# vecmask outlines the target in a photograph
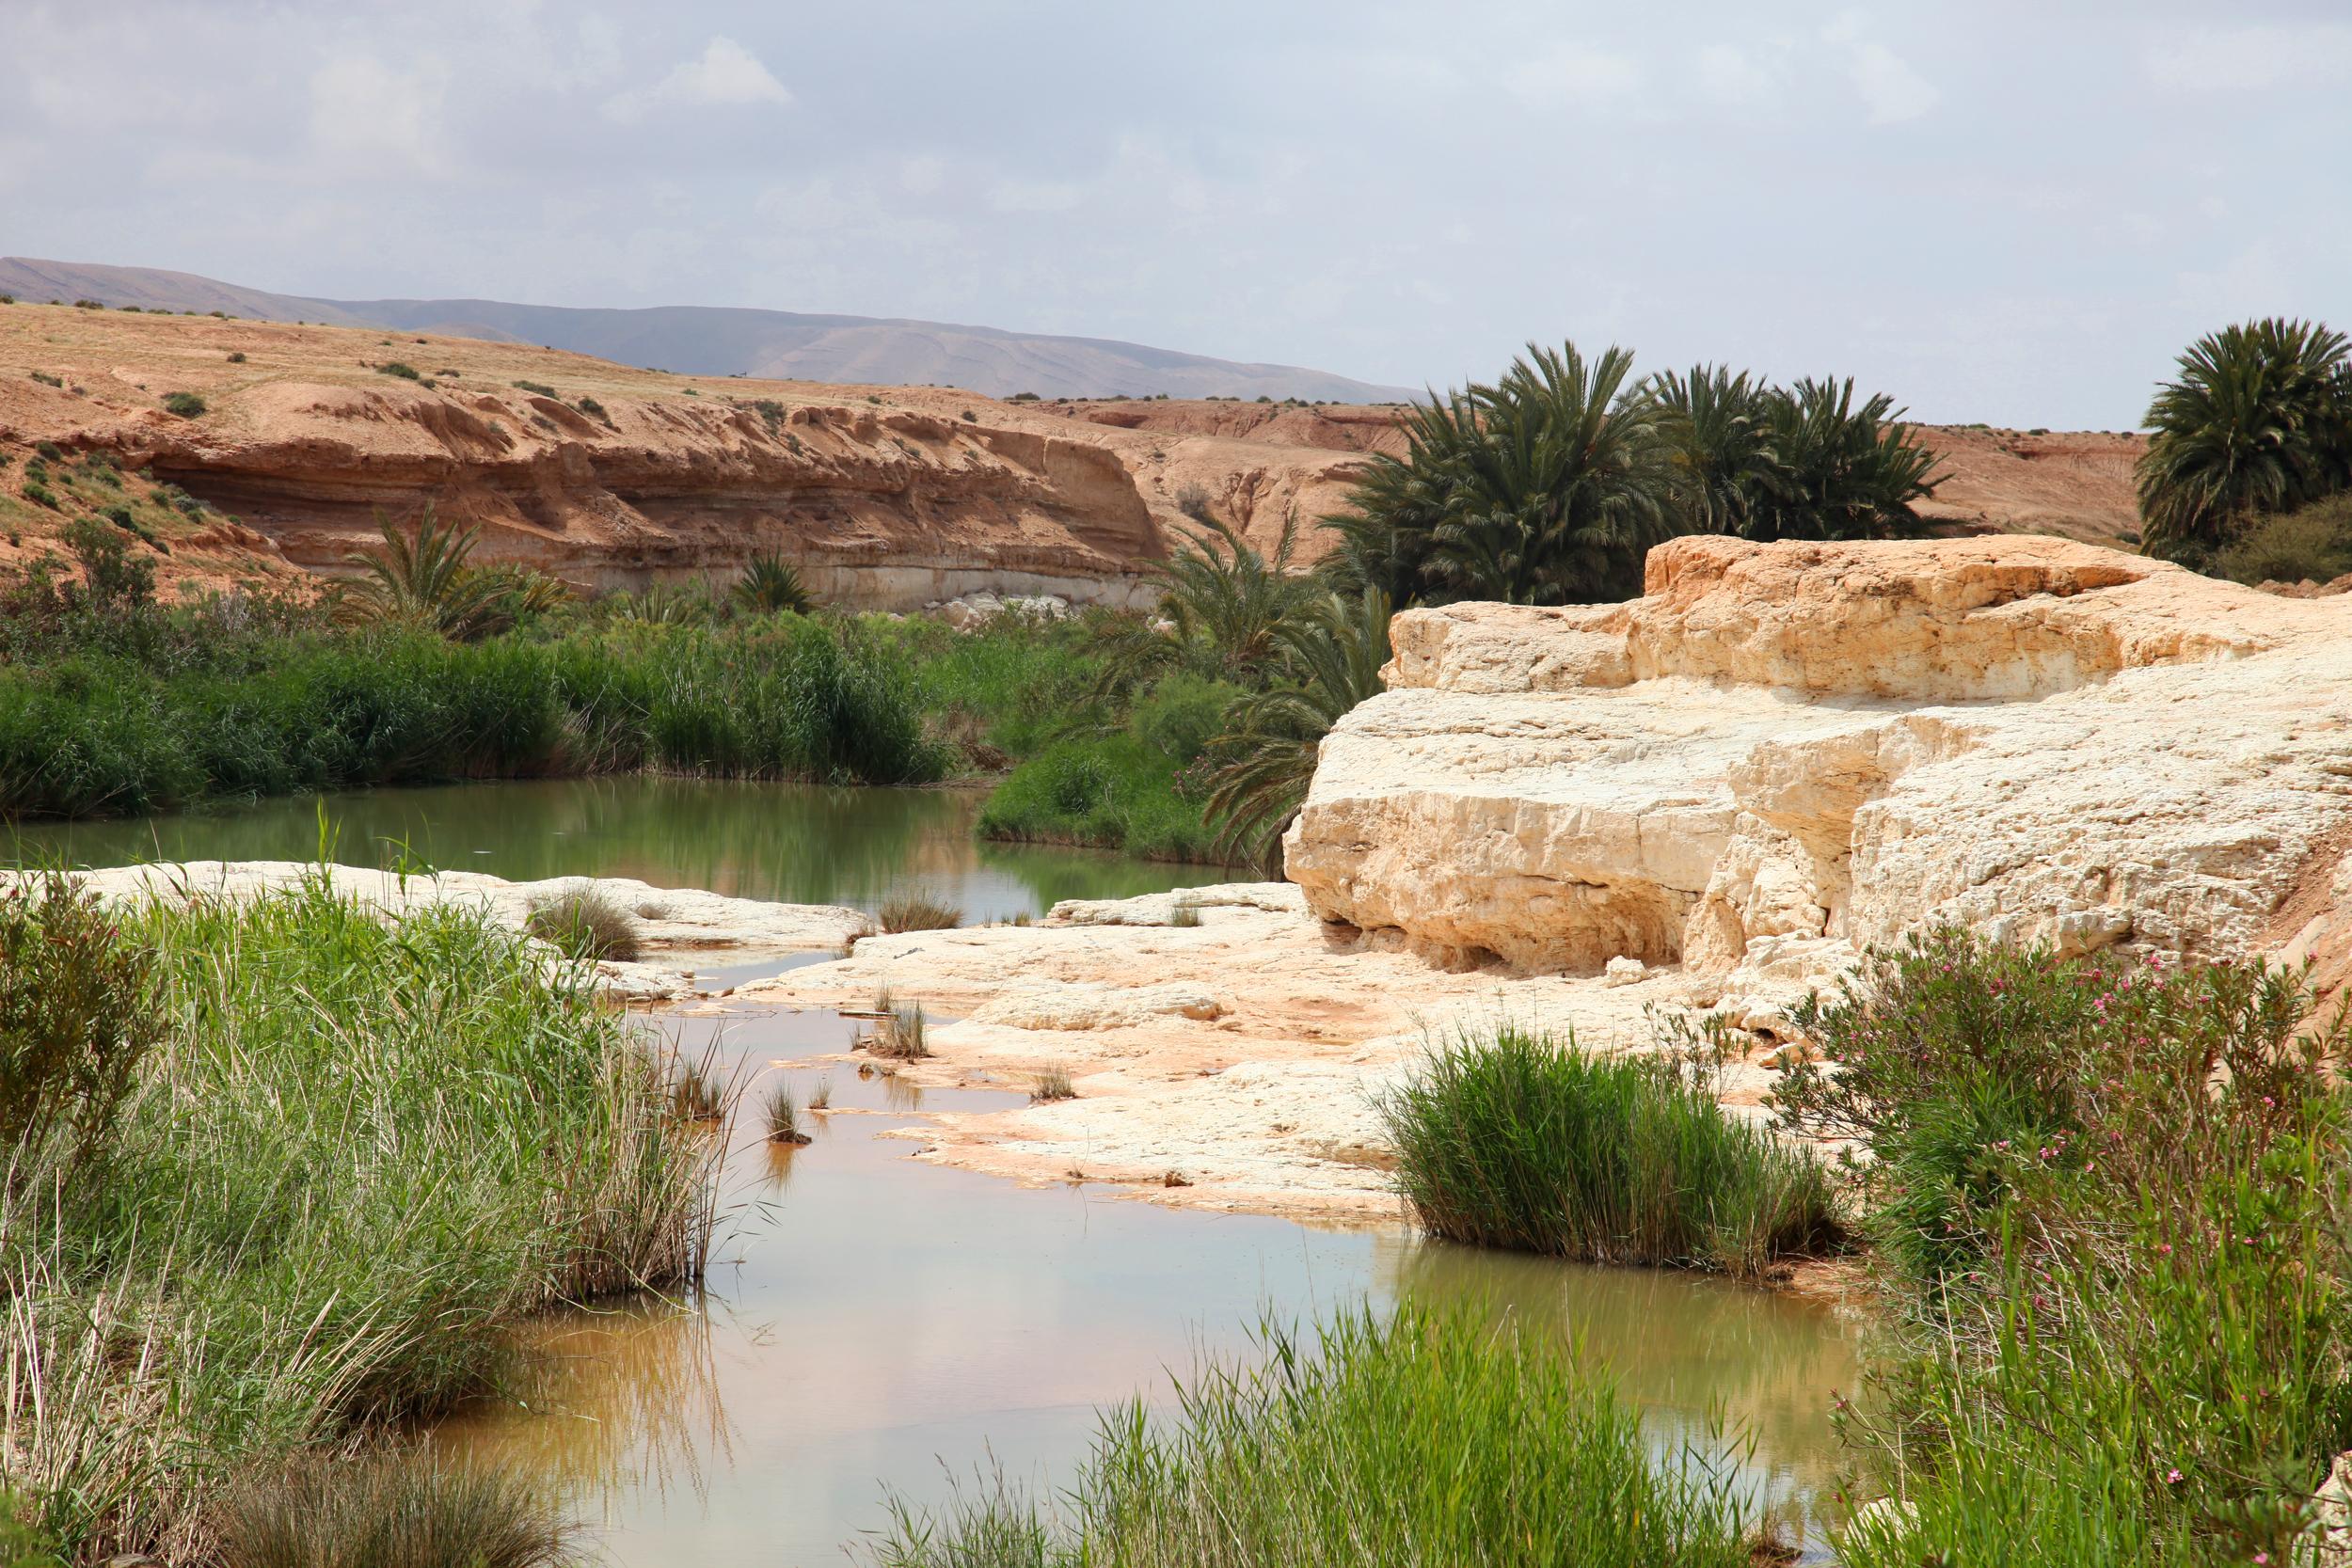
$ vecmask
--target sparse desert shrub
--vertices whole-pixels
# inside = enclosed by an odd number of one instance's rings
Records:
[[[1723,1110],[1707,1077],[1677,1052],[1636,1057],[1599,1055],[1509,1023],[1487,1038],[1458,1037],[1437,1048],[1418,1073],[1383,1101],[1380,1113],[1398,1153],[1397,1184],[1423,1231],[1448,1240],[1606,1262],[1683,1265],[1755,1276],[1778,1259],[1824,1251],[1840,1238],[1828,1174],[1811,1153]]]
[[[63,462],[65,453],[55,442],[43,439],[36,443],[36,452],[41,459],[52,462]]]
[[[559,1503],[543,1489],[516,1476],[477,1464],[438,1460],[430,1455],[396,1454],[326,1464],[304,1463],[283,1475],[247,1480],[230,1491],[217,1511],[223,1558],[237,1568],[558,1568],[581,1560]]]
[[[551,399],[558,399],[558,394],[553,388],[545,384],[527,380],[516,380],[510,383],[515,388],[535,395]]]
[[[877,911],[876,918],[884,933],[894,934],[915,930],[955,928],[962,925],[963,911],[961,908],[914,893],[896,895],[883,902]]]
[[[581,413],[609,425],[612,422],[605,407],[595,397],[583,396],[573,404]]]
[[[1752,1517],[1730,1466],[1657,1451],[1606,1379],[1552,1338],[1454,1311],[1437,1315],[1406,1307],[1383,1321],[1368,1309],[1340,1313],[1308,1335],[1270,1323],[1261,1329],[1254,1365],[1204,1361],[1180,1384],[1172,1411],[1138,1402],[1103,1413],[1091,1459],[1055,1511],[1001,1483],[931,1517],[893,1499],[893,1522],[873,1557],[879,1568],[1390,1568],[1405,1563],[1475,1568],[1572,1563],[1578,1568],[1750,1568]]]
[[[1066,1069],[1056,1067],[1044,1069],[1037,1075],[1029,1097],[1032,1103],[1046,1103],[1076,1098],[1076,1093],[1070,1075]]]
[[[544,897],[532,906],[525,922],[529,932],[575,960],[634,960],[640,951],[634,919],[629,911],[591,884]]]
[[[2216,574],[2250,586],[2267,581],[2325,583],[2352,570],[2352,491],[2254,524],[2215,557],[2212,567]]]
[[[1176,499],[1178,511],[1187,517],[1205,526],[1213,526],[1216,521],[1207,489],[1196,482],[1186,482],[1178,490]]]
[[[24,499],[34,504],[53,510],[58,510],[59,504],[54,493],[43,484],[29,479],[21,491]]]
[[[378,373],[410,381],[419,381],[422,379],[421,372],[405,362],[393,361],[375,365],[374,369]]]
[[[243,351],[236,351],[230,353],[227,357],[227,362],[234,364],[242,364],[247,362],[247,356]]]
[[[75,308],[80,309],[100,310],[105,308],[101,301],[89,298],[78,298],[73,302]]]
[[[165,410],[180,418],[193,419],[202,416],[207,410],[207,404],[201,396],[192,392],[175,391],[165,395],[162,401]]]
[[[28,372],[30,378],[39,383],[56,388],[63,389],[64,384],[62,377],[37,371]]]

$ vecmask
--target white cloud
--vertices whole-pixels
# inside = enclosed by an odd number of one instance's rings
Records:
[[[628,89],[608,99],[602,108],[606,118],[619,123],[636,123],[656,108],[674,104],[733,106],[789,103],[792,96],[758,58],[734,40],[714,35],[699,57],[678,64],[652,87]]]
[[[2153,85],[2169,91],[2196,93],[2259,91],[2300,83],[2352,83],[2352,25],[2324,24],[2305,26],[2260,25],[2171,29],[2144,48],[2142,71]]]
[[[1550,46],[1508,69],[1506,80],[1511,91],[1527,103],[1541,105],[1562,104],[1587,105],[1606,103],[1630,97],[1642,88],[1645,78],[1640,65],[1629,56],[1572,42],[1562,42]]]
[[[1778,96],[1777,72],[1751,52],[1737,45],[1716,43],[1702,48],[1695,61],[1695,76],[1700,89],[1708,98],[1728,104],[1750,106],[1767,103]]]
[[[1859,10],[1845,11],[1822,31],[1823,41],[1846,55],[1846,73],[1867,109],[1872,124],[1889,124],[1915,119],[1927,113],[1942,98],[1939,90],[1889,47],[1865,37],[1866,19]]]
[[[328,58],[310,77],[310,132],[313,148],[323,165],[342,170],[384,169],[435,172],[447,166],[440,126],[448,71],[439,62],[426,61],[410,71],[396,70],[375,56],[344,55]]]

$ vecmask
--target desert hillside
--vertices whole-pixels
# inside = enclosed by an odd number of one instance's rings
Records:
[[[485,557],[527,562],[591,588],[737,567],[758,549],[779,548],[802,562],[817,591],[838,602],[905,610],[985,587],[1129,604],[1149,594],[1143,575],[1197,499],[1266,546],[1295,517],[1302,564],[1325,547],[1314,520],[1340,508],[1373,451],[1399,450],[1394,407],[1205,401],[1001,402],[956,389],[666,374],[537,346],[436,334],[19,303],[0,308],[0,564],[26,558],[74,516],[124,508],[167,581],[342,565],[384,514],[406,517],[425,505],[483,528]],[[1973,531],[2041,531],[2111,543],[2132,526],[2130,436],[2031,435],[1968,429],[1932,432],[1948,471],[1932,511]],[[172,488],[113,485],[79,459],[92,452]]]
[[[214,311],[248,319],[325,324],[537,344],[646,366],[708,375],[964,387],[1000,395],[1267,395],[1274,398],[1381,400],[1409,392],[1300,366],[1238,362],[1125,341],[918,320],[738,308],[671,306],[633,309],[582,309],[478,299],[331,299],[275,293],[164,269],[0,256],[0,291],[25,300],[72,302],[86,298],[115,309]]]

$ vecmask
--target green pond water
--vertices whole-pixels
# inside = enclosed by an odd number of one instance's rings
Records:
[[[1090,1183],[1039,1189],[910,1161],[928,1116],[1016,1105],[1009,1090],[919,1090],[822,1059],[848,1049],[855,1025],[833,1013],[746,1008],[725,1017],[656,1014],[647,1021],[691,1055],[710,1050],[755,1094],[781,1074],[803,1099],[822,1078],[836,1107],[796,1151],[739,1132],[726,1159],[723,1243],[705,1291],[683,1301],[636,1300],[559,1315],[535,1326],[525,1384],[447,1424],[439,1440],[487,1463],[526,1465],[559,1481],[602,1560],[622,1568],[846,1563],[883,1523],[886,1490],[935,1504],[985,1470],[1052,1491],[1087,1457],[1098,1407],[1140,1394],[1159,1400],[1202,1352],[1245,1354],[1264,1313],[1296,1323],[1343,1304],[1468,1301],[1576,1339],[1643,1409],[1661,1452],[1728,1424],[1749,1440],[1741,1480],[1806,1528],[1839,1464],[1828,1402],[1856,1379],[1854,1330],[1822,1306],[1674,1272],[1600,1269],[1417,1242],[1403,1227],[1316,1227],[1273,1218],[1163,1209]],[[977,798],[954,791],[846,791],[652,779],[492,784],[327,798],[335,859],[368,865],[397,854],[518,879],[596,873],[761,898],[865,905],[913,890],[958,903],[974,921],[1038,912],[1060,897],[1120,896],[1221,879],[1219,871],[972,840]],[[297,799],[223,813],[20,830],[18,857],[97,864],[160,859],[307,859],[319,853],[321,801]]]
[[[1232,879],[1220,868],[1137,861],[1107,852],[977,842],[972,834],[983,797],[974,790],[861,789],[628,776],[605,779],[514,782],[278,799],[233,808],[134,819],[16,825],[0,847],[19,863],[107,865],[182,860],[314,860],[321,854],[323,813],[330,860],[366,866],[391,865],[402,854],[439,869],[477,871],[518,881],[593,873],[771,901],[847,904],[870,910],[892,895],[916,891],[959,906],[971,923],[1040,913],[1058,899],[1121,897]]]

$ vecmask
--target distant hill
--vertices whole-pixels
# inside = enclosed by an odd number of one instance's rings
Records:
[[[348,301],[275,293],[167,270],[0,257],[0,291],[36,301],[92,298],[111,307],[227,312],[240,317],[421,331],[544,345],[698,376],[734,374],[834,383],[956,386],[1000,398],[1029,390],[1047,397],[1230,396],[1351,403],[1406,400],[1419,395],[1415,389],[1375,385],[1301,367],[1229,361],[1116,341],[1023,333],[984,326],[747,309],[678,306],[627,309],[561,308],[474,299]]]

